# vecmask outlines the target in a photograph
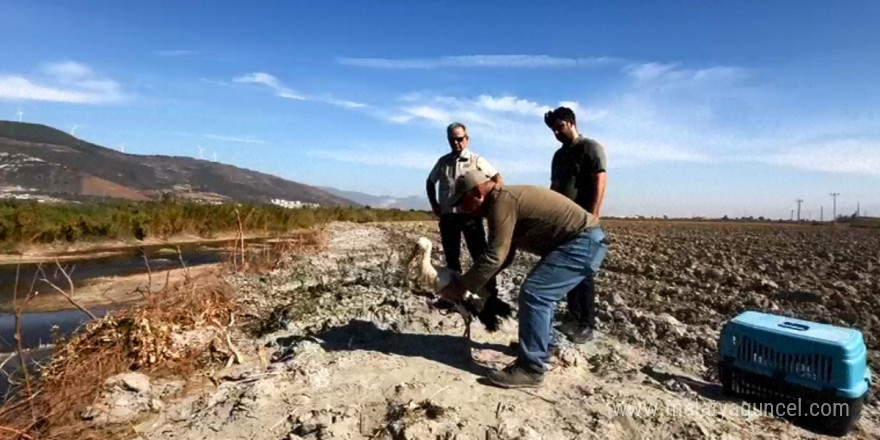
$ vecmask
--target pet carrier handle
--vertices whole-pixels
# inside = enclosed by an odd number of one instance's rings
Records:
[[[807,325],[791,322],[786,321],[778,325],[782,327],[795,330],[804,331],[808,330],[809,328]]]

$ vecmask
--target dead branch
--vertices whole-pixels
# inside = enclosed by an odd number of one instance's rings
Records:
[[[240,254],[241,262],[241,267],[236,266],[236,269],[242,271],[246,270],[245,252],[245,242],[243,222],[242,221],[239,210],[236,208],[234,211],[236,215],[239,228],[238,233],[236,237],[236,245],[233,252],[233,263],[235,266],[235,254],[239,246],[241,250]],[[248,216],[251,214],[249,212]]]
[[[18,304],[18,286],[20,274],[21,256],[16,267],[16,272],[13,299],[13,306],[15,311],[16,345],[20,366],[24,376],[27,396],[30,399],[33,395],[29,374],[23,352],[22,335],[22,313],[23,307]],[[31,400],[30,407],[31,416],[34,423],[36,422],[36,413]],[[26,297],[29,299],[31,295],[29,291]]]
[[[189,270],[185,263],[185,262],[182,256],[182,252],[180,248],[180,246],[176,246],[179,260],[183,269],[184,269],[184,276],[185,282],[189,282]]]
[[[148,293],[152,293],[152,276],[151,269],[149,263],[149,261],[146,254],[146,250],[144,248],[142,255],[144,260],[148,275],[148,286],[147,291]]]
[[[166,273],[166,279],[164,284],[162,288],[159,292],[165,292],[168,287],[170,279],[170,276],[171,270],[167,270]]]
[[[0,425],[0,431],[10,432],[15,434],[19,437],[26,439],[33,439],[35,438],[31,436],[22,431],[13,428],[7,427]]]
[[[46,283],[53,288],[68,300],[74,306],[86,314],[92,319],[96,319],[96,316],[87,309],[75,301],[72,297],[75,291],[74,283],[68,274],[64,269],[60,270],[67,280],[69,285],[69,293],[60,288],[46,278],[45,273],[43,273],[42,281]],[[61,268],[57,258],[55,258],[56,265]],[[40,272],[42,273],[42,268],[40,268]]]

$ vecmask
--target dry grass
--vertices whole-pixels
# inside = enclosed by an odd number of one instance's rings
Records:
[[[138,371],[151,375],[191,375],[206,363],[218,361],[192,349],[182,349],[174,344],[172,335],[194,329],[211,327],[227,330],[235,321],[236,305],[227,285],[221,282],[215,271],[192,277],[188,276],[176,285],[167,286],[158,292],[147,292],[142,303],[90,322],[81,332],[68,341],[57,341],[50,364],[41,371],[39,383],[31,393],[23,389],[0,408],[0,438],[46,439],[75,438],[98,438],[110,432],[96,431],[80,422],[80,414],[98,396],[107,378],[128,371]],[[219,270],[265,272],[276,267],[289,256],[319,252],[327,248],[328,236],[321,228],[293,232],[277,239],[267,239],[257,248],[242,248],[239,240],[235,240],[229,259]]]
[[[16,398],[9,399],[0,412],[0,438],[21,437],[16,433],[25,433],[32,438],[65,438],[70,434],[69,429],[75,429],[81,412],[99,393],[105,380],[113,375],[128,371],[139,371],[149,374],[187,374],[198,368],[199,353],[184,351],[173,344],[172,334],[196,328],[209,326],[224,327],[232,322],[235,307],[227,288],[214,277],[207,275],[184,281],[161,292],[152,293],[139,305],[90,322],[83,331],[68,341],[57,344],[50,364],[42,370],[39,384],[31,397],[24,392]],[[59,427],[68,427],[63,435],[52,433]]]
[[[257,249],[246,249],[242,258],[242,245],[234,245],[235,249],[224,264],[228,270],[252,273],[263,273],[276,268],[292,255],[309,255],[326,251],[329,245],[329,235],[324,228],[313,228],[313,229],[293,231],[279,238],[263,240]]]

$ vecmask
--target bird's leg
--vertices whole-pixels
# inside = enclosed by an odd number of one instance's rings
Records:
[[[470,314],[463,315],[465,321],[464,342],[464,349],[468,359],[473,361],[473,355],[471,347],[471,325],[473,318]]]

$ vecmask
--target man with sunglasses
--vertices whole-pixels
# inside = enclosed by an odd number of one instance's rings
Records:
[[[598,218],[606,187],[606,162],[604,149],[601,144],[580,134],[577,129],[575,113],[568,107],[560,107],[545,114],[544,121],[562,145],[554,154],[551,167],[551,189],[564,195],[594,216]],[[592,276],[586,278],[569,292],[567,296],[568,310],[573,322],[562,326],[561,330],[573,343],[583,343],[591,339],[595,325],[595,282]]]
[[[460,251],[462,233],[472,260],[475,260],[486,251],[486,238],[482,219],[464,213],[451,205],[455,179],[468,171],[476,170],[495,182],[501,184],[502,175],[484,158],[468,150],[469,139],[465,125],[459,122],[454,122],[448,125],[446,132],[451,152],[440,157],[428,176],[426,184],[427,195],[433,211],[439,218],[441,241],[448,269],[461,272]],[[496,279],[492,277],[486,285],[487,290],[497,295]],[[435,187],[439,182],[439,200],[438,200]]]

